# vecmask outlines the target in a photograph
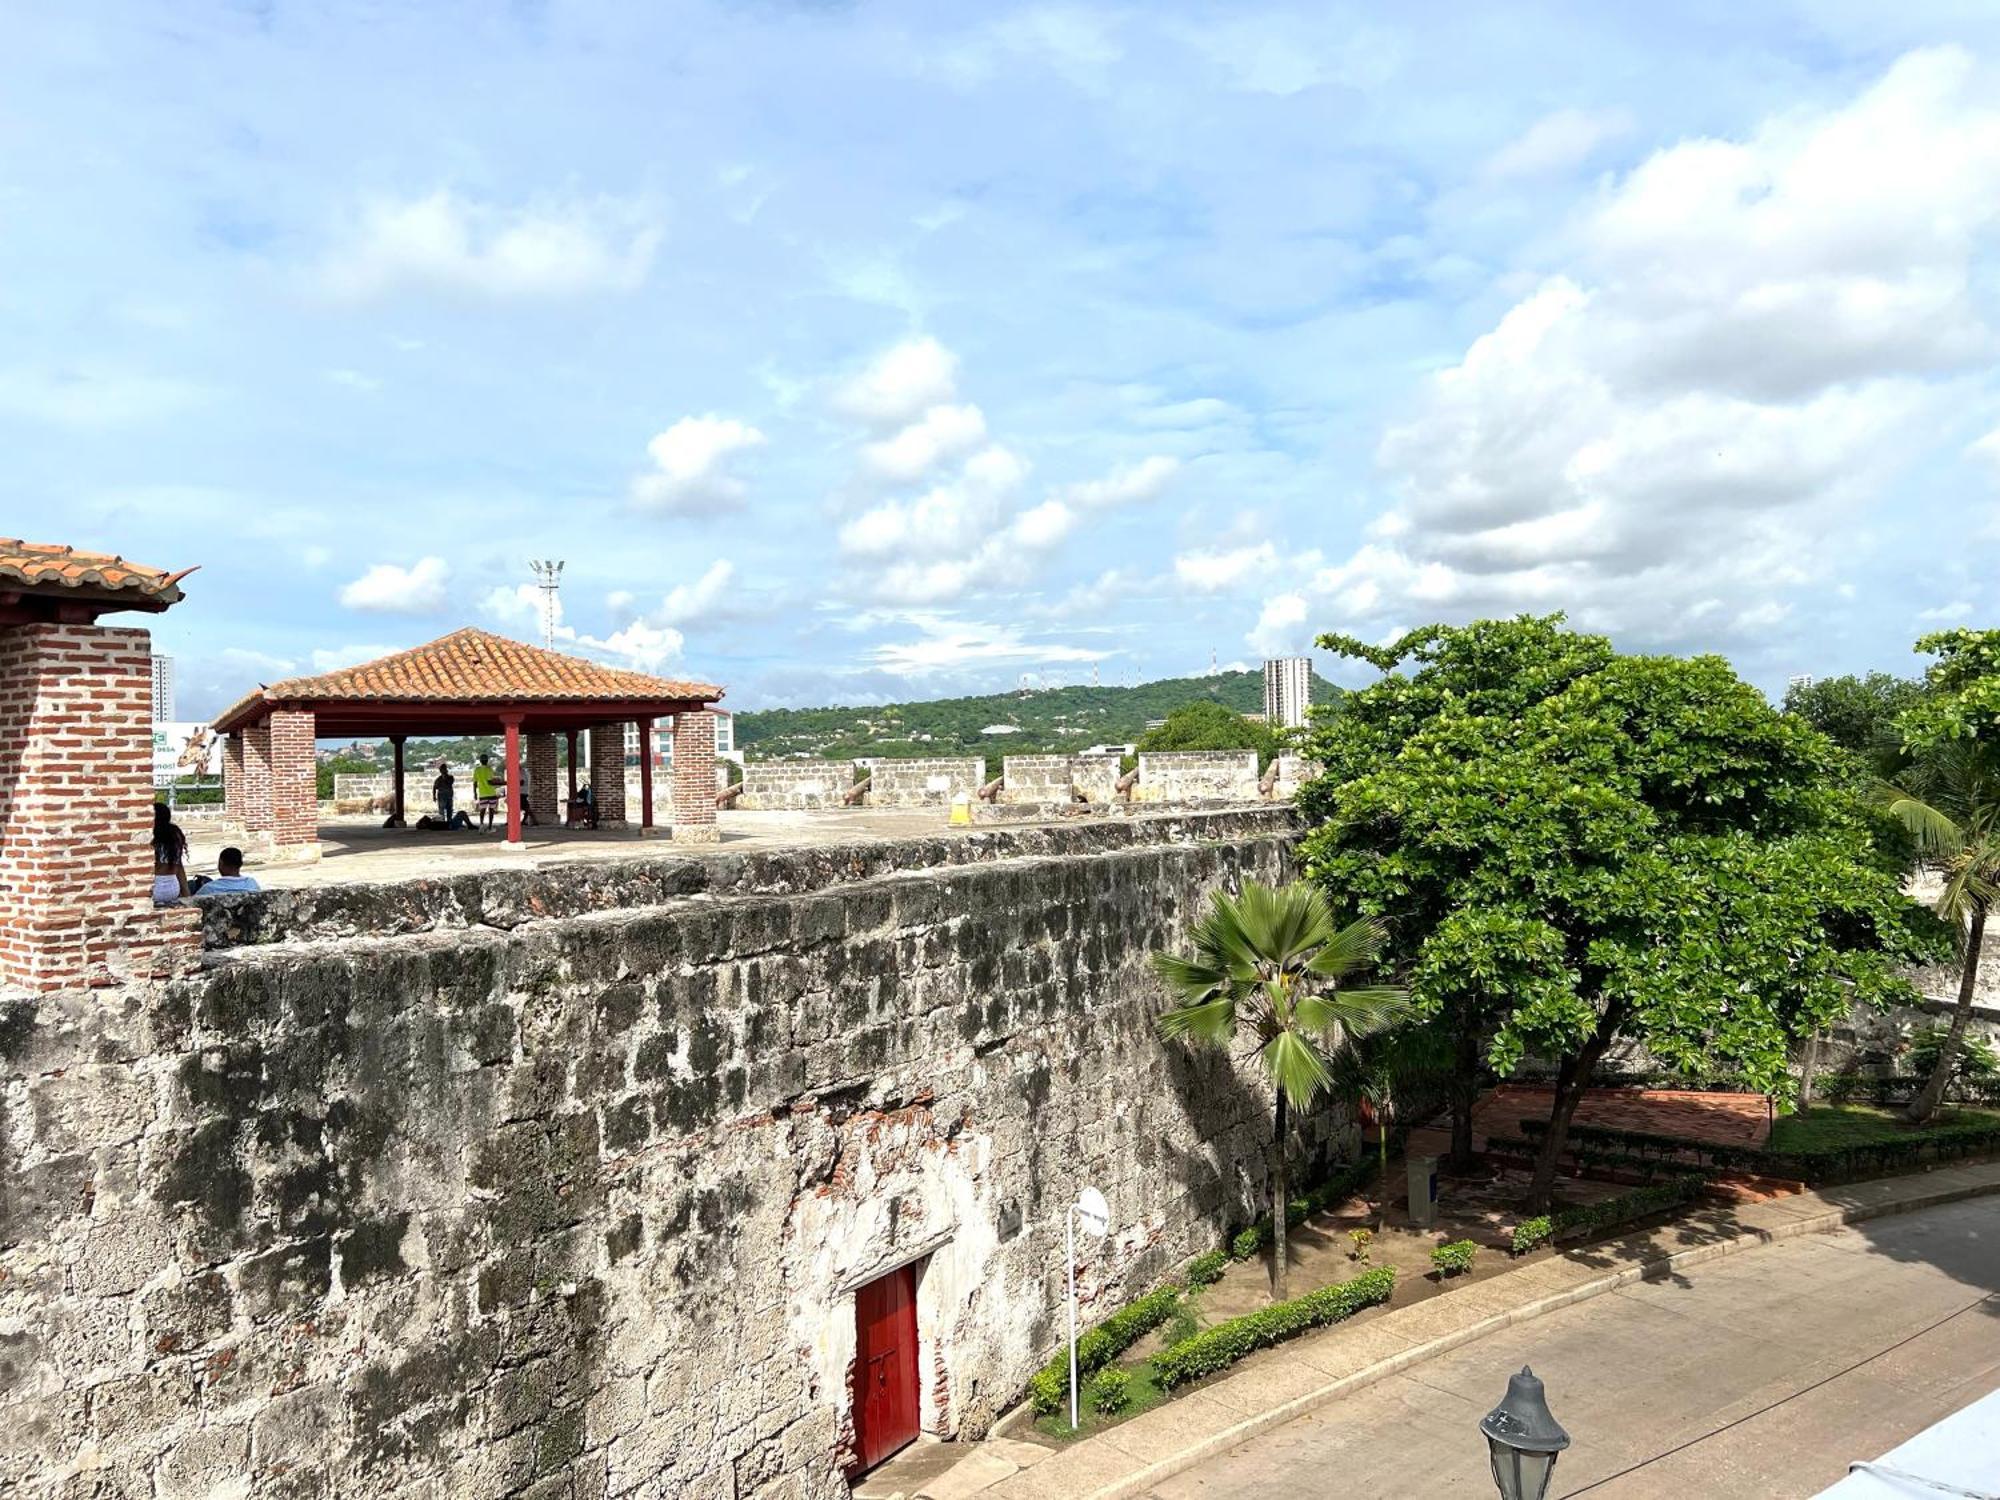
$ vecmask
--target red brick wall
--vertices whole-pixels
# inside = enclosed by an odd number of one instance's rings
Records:
[[[158,911],[151,905],[151,658],[148,632],[87,625],[39,624],[0,628],[0,986],[44,991],[163,971],[200,946],[197,919],[193,911]]]
[[[589,770],[600,826],[622,825],[626,818],[625,800],[624,729],[622,722],[595,727],[590,734]]]
[[[241,807],[244,826],[248,832],[268,832],[272,829],[271,786],[271,744],[269,719],[262,719],[238,733],[243,742]]]
[[[538,733],[525,736],[523,752],[529,796],[529,803],[536,815],[546,823],[557,823],[563,814],[561,804],[567,790],[559,774],[555,735]]]
[[[308,710],[274,709],[268,717],[270,810],[273,843],[280,849],[296,849],[317,844],[317,802],[315,750],[316,715]]]
[[[677,715],[673,722],[673,836],[676,841],[700,843],[716,842],[718,835],[716,826],[715,715],[704,711]]]
[[[240,732],[225,736],[224,765],[223,771],[225,812],[233,821],[242,822],[246,815],[244,737]]]

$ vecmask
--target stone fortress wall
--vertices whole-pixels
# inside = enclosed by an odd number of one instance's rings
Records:
[[[1268,1097],[1223,1057],[1160,1044],[1149,952],[1179,943],[1209,889],[1291,870],[1292,815],[1270,808],[785,851],[657,858],[230,898],[207,909],[205,967],[188,978],[0,1001],[0,1492],[56,1496],[521,1496],[845,1497],[855,1287],[883,1269],[917,1263],[923,1425],[939,1434],[980,1434],[1061,1340],[1063,1205],[1088,1181],[1111,1199],[1114,1234],[1082,1267],[1085,1317],[1101,1316],[1252,1216],[1265,1174]]]

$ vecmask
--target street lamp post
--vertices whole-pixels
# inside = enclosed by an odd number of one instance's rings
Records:
[[[1075,1431],[1079,1422],[1075,1229],[1078,1223],[1094,1238],[1102,1238],[1108,1231],[1108,1204],[1099,1189],[1086,1186],[1066,1210],[1067,1308],[1069,1343],[1069,1413],[1071,1431]]]
[[[1558,1454],[1570,1445],[1570,1437],[1553,1416],[1545,1402],[1543,1382],[1526,1367],[1510,1379],[1506,1396],[1478,1425],[1488,1441],[1493,1478],[1503,1500],[1545,1500]]]

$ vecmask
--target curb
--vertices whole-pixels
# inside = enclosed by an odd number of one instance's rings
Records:
[[[1779,1241],[1825,1232],[1871,1219],[1922,1210],[2000,1192],[2000,1176],[1985,1182],[1961,1183],[1881,1203],[1839,1207],[1767,1226],[1740,1226],[1726,1239],[1636,1262],[1569,1288],[1521,1304],[1425,1342],[1203,1436],[1177,1452],[1094,1486],[1070,1490],[1075,1500],[1131,1500],[1155,1484],[1349,1394],[1505,1328],[1641,1281],[1662,1279],[1680,1269]],[[986,1491],[1001,1500],[1013,1493],[1012,1476]],[[1030,1482],[1061,1459],[1059,1455],[1018,1476]],[[1022,1496],[1052,1491],[1024,1487]]]

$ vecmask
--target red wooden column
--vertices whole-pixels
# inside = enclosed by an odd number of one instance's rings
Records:
[[[505,777],[506,843],[518,847],[521,843],[520,797],[522,785],[522,762],[520,729],[522,718],[519,714],[502,715],[504,731],[504,752],[503,765]]]
[[[387,826],[393,828],[402,828],[406,826],[405,815],[405,736],[391,736],[393,752],[393,811]]]
[[[650,717],[637,720],[639,730],[641,823],[642,831],[651,828],[654,822],[653,787],[654,722]]]
[[[567,731],[566,746],[568,803],[573,806],[577,799],[578,787],[578,767],[579,731],[573,728]]]

